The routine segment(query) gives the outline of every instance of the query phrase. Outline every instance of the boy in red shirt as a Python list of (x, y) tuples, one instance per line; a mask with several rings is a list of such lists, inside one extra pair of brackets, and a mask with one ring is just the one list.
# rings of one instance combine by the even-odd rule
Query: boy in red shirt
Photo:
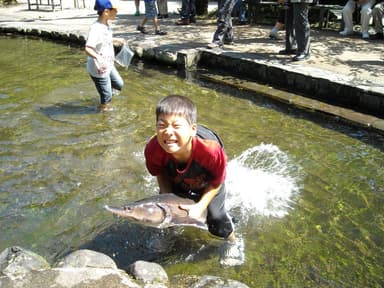
[(214, 235), (227, 239), (224, 252), (220, 261), (224, 265), (240, 265), (244, 262), (243, 241), (235, 238), (233, 224), (225, 209), (225, 182), (227, 158), (223, 149), (221, 141), (217, 135), (206, 127), (197, 125), (196, 119), (197, 115), (194, 103), (186, 97), (177, 95), (171, 95), (158, 102), (156, 109), (156, 134), (145, 147), (145, 156), (147, 169), (153, 175), (157, 177), (160, 193), (173, 193), (179, 196), (194, 200), (196, 203), (192, 205), (181, 205), (180, 208), (187, 210), (190, 217), (199, 219), (207, 208), (207, 222), (209, 231)]

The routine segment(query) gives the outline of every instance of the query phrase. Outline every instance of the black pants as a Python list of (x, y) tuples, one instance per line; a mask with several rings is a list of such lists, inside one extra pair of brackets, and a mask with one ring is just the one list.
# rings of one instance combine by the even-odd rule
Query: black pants
[(286, 49), (289, 50), (293, 49), (297, 49), (297, 54), (306, 53), (304, 54), (309, 54), (310, 42), (310, 26), (308, 18), (309, 3), (291, 3), (286, 10), (285, 24), (286, 36)]

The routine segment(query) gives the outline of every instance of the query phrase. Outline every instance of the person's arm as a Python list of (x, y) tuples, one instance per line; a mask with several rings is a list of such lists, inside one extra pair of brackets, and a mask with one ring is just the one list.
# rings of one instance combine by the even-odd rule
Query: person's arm
[(113, 43), (116, 45), (125, 45), (125, 40), (124, 38), (120, 38), (116, 37), (116, 39), (114, 36), (113, 41)]
[(172, 188), (171, 183), (168, 176), (164, 173), (157, 175), (157, 177), (158, 185), (160, 190), (159, 193), (161, 194), (168, 193), (172, 193)]
[(212, 200), (217, 194), (219, 191), (221, 187), (221, 185), (217, 186), (219, 187), (214, 188), (210, 186), (206, 188), (205, 192), (201, 198), (200, 201), (195, 204), (189, 205), (180, 205), (180, 208), (185, 210), (188, 211), (188, 215), (193, 218), (200, 219), (203, 214)]
[(95, 63), (97, 67), (100, 74), (104, 73), (106, 70), (106, 66), (101, 64), (103, 63), (103, 59), (101, 55), (97, 53), (95, 49), (93, 47), (89, 46), (85, 46), (85, 51), (87, 55), (95, 59)]

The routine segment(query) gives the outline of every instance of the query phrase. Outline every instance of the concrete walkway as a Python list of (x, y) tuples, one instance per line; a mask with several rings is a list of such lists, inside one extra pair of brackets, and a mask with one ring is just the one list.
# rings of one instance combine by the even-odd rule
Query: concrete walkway
[[(124, 37), (135, 52), (141, 57), (152, 58), (170, 64), (183, 64), (187, 67), (199, 60), (201, 65), (209, 68), (222, 58), (226, 65), (231, 62), (233, 66), (222, 66), (227, 71), (235, 67), (239, 73), (248, 77), (252, 74), (263, 81), (278, 85), (289, 90), (302, 90), (303, 94), (314, 93), (323, 90), (323, 98), (346, 97), (355, 93), (351, 101), (357, 107), (367, 104), (367, 111), (372, 110), (375, 117), (367, 115), (365, 120), (348, 119), (366, 126), (371, 126), (384, 131), (384, 72), (384, 41), (367, 41), (362, 39), (358, 33), (351, 37), (340, 37), (336, 31), (311, 30), (311, 57), (307, 62), (291, 62), (291, 57), (279, 55), (278, 51), (284, 48), (284, 40), (271, 40), (267, 37), (271, 27), (258, 25), (234, 26), (235, 44), (218, 50), (211, 50), (204, 48), (210, 43), (216, 27), (215, 20), (198, 20), (196, 24), (185, 26), (178, 26), (173, 23), (178, 19), (177, 9), (181, 7), (181, 1), (168, 1), (170, 18), (160, 20), (161, 29), (169, 33), (165, 36), (154, 35), (150, 21), (147, 27), (151, 34), (144, 35), (136, 31), (136, 27), (141, 21), (143, 17), (134, 16), (134, 1), (120, 1), (119, 17), (113, 24), (115, 36)], [(96, 18), (96, 12), (92, 9), (93, 1), (63, 0), (63, 10), (53, 11), (29, 11), (27, 3), (0, 9), (0, 31), (5, 32), (12, 28), (28, 33), (34, 30), (70, 35), (85, 38), (89, 28)], [(73, 6), (79, 2), (86, 7), (80, 9)], [(209, 4), (209, 10), (215, 9), (216, 2)], [(141, 0), (141, 12), (144, 12), (144, 2)], [(239, 65), (247, 68), (237, 69)], [(350, 113), (347, 110), (339, 113)], [(363, 113), (358, 118), (365, 117)], [(286, 83), (281, 82), (282, 77)], [(314, 81), (313, 85), (307, 84)], [(199, 54), (202, 50), (205, 54)], [(276, 70), (280, 73), (272, 73)]]

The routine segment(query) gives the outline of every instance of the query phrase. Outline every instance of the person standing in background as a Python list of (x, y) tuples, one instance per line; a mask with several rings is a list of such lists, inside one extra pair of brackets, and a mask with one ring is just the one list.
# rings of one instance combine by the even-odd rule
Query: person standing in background
[(100, 97), (100, 112), (109, 111), (113, 110), (110, 104), (112, 100), (113, 90), (119, 91), (124, 87), (124, 82), (122, 78), (114, 65), (115, 56), (113, 43), (118, 42), (124, 45), (124, 39), (118, 38), (113, 38), (113, 33), (108, 21), (114, 20), (116, 18), (117, 10), (117, 6), (109, 0), (96, 0), (94, 8), (97, 11), (98, 17), (97, 21), (93, 23), (90, 28), (85, 46), (85, 52), (87, 55), (87, 70), (96, 87)]
[(168, 18), (168, 9), (167, 0), (157, 0), (158, 12), (158, 19), (161, 19)]
[(177, 22), (176, 20), (176, 25), (188, 25), (191, 23), (195, 23), (196, 21), (196, 0), (182, 0), (182, 5), (180, 15), (181, 13), (181, 17)]
[(285, 55), (289, 55), (291, 54), (295, 55), (292, 59), (292, 61), (300, 61), (307, 60), (310, 56), (310, 25), (308, 17), (309, 5), (313, 3), (313, 0), (289, 0), (288, 5), (285, 16), (285, 29), (286, 33), (285, 38), (285, 49), (280, 51), (279, 54)]
[(232, 11), (235, 4), (235, 0), (218, 0), (218, 13), (217, 28), (214, 34), (213, 38), (212, 43), (208, 44), (208, 48), (212, 49), (217, 47), (222, 48), (224, 44), (233, 45), (233, 41), (234, 37), (233, 35), (232, 20)]
[(135, 16), (140, 16), (140, 7), (139, 9), (140, 4), (140, 0), (134, 0), (135, 4), (136, 11), (134, 15)]
[(344, 7), (342, 11), (343, 19), (345, 27), (343, 31), (339, 32), (341, 36), (347, 36), (353, 34), (353, 14), (357, 7), (361, 7), (360, 18), (362, 38), (365, 39), (369, 39), (369, 33), (368, 33), (370, 21), (372, 14), (372, 8), (377, 0), (348, 0)]
[(148, 19), (152, 19), (155, 32), (155, 35), (166, 35), (167, 33), (166, 31), (160, 30), (158, 22), (157, 15), (158, 14), (155, 0), (144, 0), (145, 6), (145, 16), (142, 21), (141, 23), (142, 24), (137, 26), (137, 30), (144, 34), (148, 34), (148, 32), (145, 27), (146, 23), (147, 23)]
[(383, 1), (377, 3), (372, 10), (372, 14), (375, 32), (376, 33), (372, 35), (371, 34), (370, 39), (375, 40), (383, 40), (384, 38), (383, 31), (383, 27), (384, 7), (384, 0), (381, 0)]

